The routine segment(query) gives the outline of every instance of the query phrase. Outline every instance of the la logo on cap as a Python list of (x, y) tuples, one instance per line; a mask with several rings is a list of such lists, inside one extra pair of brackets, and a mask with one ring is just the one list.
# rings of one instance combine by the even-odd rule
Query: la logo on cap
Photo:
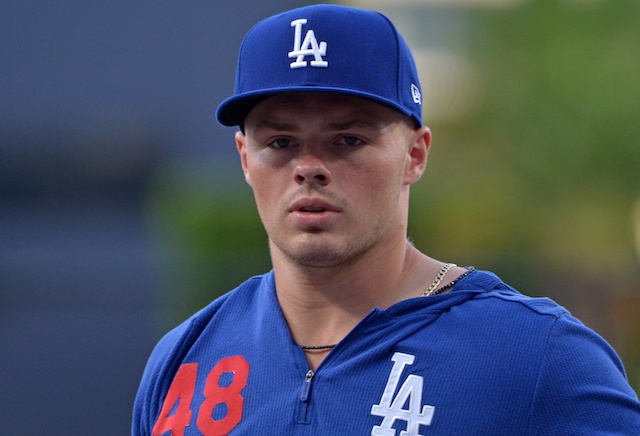
[(318, 43), (313, 30), (308, 30), (302, 42), (302, 26), (307, 23), (307, 19), (298, 19), (291, 22), (291, 27), (295, 27), (294, 42), (294, 50), (288, 53), (288, 58), (296, 58), (296, 60), (289, 65), (291, 69), (307, 67), (308, 62), (304, 60), (305, 56), (313, 56), (315, 59), (309, 62), (310, 66), (315, 67), (328, 67), (328, 62), (323, 59), (326, 54), (327, 44), (324, 40)]

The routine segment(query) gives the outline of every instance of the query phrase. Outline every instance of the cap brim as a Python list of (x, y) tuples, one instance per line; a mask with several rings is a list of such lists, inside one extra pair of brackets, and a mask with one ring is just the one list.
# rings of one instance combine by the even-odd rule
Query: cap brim
[(219, 106), (216, 112), (216, 117), (219, 123), (226, 126), (241, 126), (249, 113), (257, 104), (270, 97), (281, 94), (302, 93), (333, 93), (353, 96), (363, 98), (378, 103), (396, 110), (411, 118), (419, 124), (421, 124), (421, 120), (416, 119), (414, 115), (405, 108), (390, 100), (382, 98), (376, 95), (356, 90), (333, 87), (311, 86), (304, 87), (293, 87), (272, 89), (268, 89), (235, 95), (223, 101)]

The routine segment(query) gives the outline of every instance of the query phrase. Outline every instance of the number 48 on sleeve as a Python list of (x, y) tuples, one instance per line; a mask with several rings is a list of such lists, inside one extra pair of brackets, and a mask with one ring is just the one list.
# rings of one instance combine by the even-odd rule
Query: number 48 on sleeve
[[(241, 393), (247, 382), (249, 370), (249, 363), (241, 356), (234, 356), (221, 359), (213, 368), (207, 377), (203, 392), (205, 399), (199, 407), (196, 423), (199, 430), (206, 436), (220, 436), (228, 434), (242, 419), (244, 400)], [(191, 405), (197, 380), (198, 363), (187, 363), (180, 366), (166, 395), (160, 414), (152, 432), (152, 436), (160, 436), (170, 431), (172, 436), (184, 436), (185, 428), (190, 425), (192, 418)], [(222, 419), (213, 419), (213, 411), (219, 404), (225, 404), (227, 412)], [(232, 382), (220, 387), (220, 380), (224, 374), (233, 374)]]

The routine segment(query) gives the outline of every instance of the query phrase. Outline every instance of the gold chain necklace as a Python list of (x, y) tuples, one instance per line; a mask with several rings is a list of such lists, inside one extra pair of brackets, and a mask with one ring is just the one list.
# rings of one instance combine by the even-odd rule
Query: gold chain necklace
[(445, 263), (438, 272), (434, 280), (430, 285), (420, 296), (429, 296), (433, 295), (437, 293), (436, 291), (438, 287), (446, 275), (448, 271), (457, 265), (453, 263)]
[[(440, 289), (438, 287), (446, 275), (448, 271), (457, 265), (453, 263), (445, 263), (438, 272), (435, 278), (428, 288), (423, 292), (421, 296), (430, 296), (439, 293)], [(326, 345), (299, 345), (302, 350), (309, 351), (319, 351), (330, 350), (336, 347), (338, 344), (330, 344)]]

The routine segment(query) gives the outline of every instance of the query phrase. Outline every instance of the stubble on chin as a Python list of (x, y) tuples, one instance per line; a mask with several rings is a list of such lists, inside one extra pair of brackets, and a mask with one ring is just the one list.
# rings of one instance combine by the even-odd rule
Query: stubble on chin
[(355, 241), (342, 241), (343, 246), (336, 246), (322, 239), (323, 235), (319, 234), (308, 234), (305, 240), (288, 245), (279, 241), (272, 240), (272, 251), (275, 249), (279, 251), (287, 262), (302, 268), (324, 269), (337, 267), (342, 268), (351, 266), (366, 257), (367, 253), (371, 251), (375, 245), (375, 241), (363, 238)]

